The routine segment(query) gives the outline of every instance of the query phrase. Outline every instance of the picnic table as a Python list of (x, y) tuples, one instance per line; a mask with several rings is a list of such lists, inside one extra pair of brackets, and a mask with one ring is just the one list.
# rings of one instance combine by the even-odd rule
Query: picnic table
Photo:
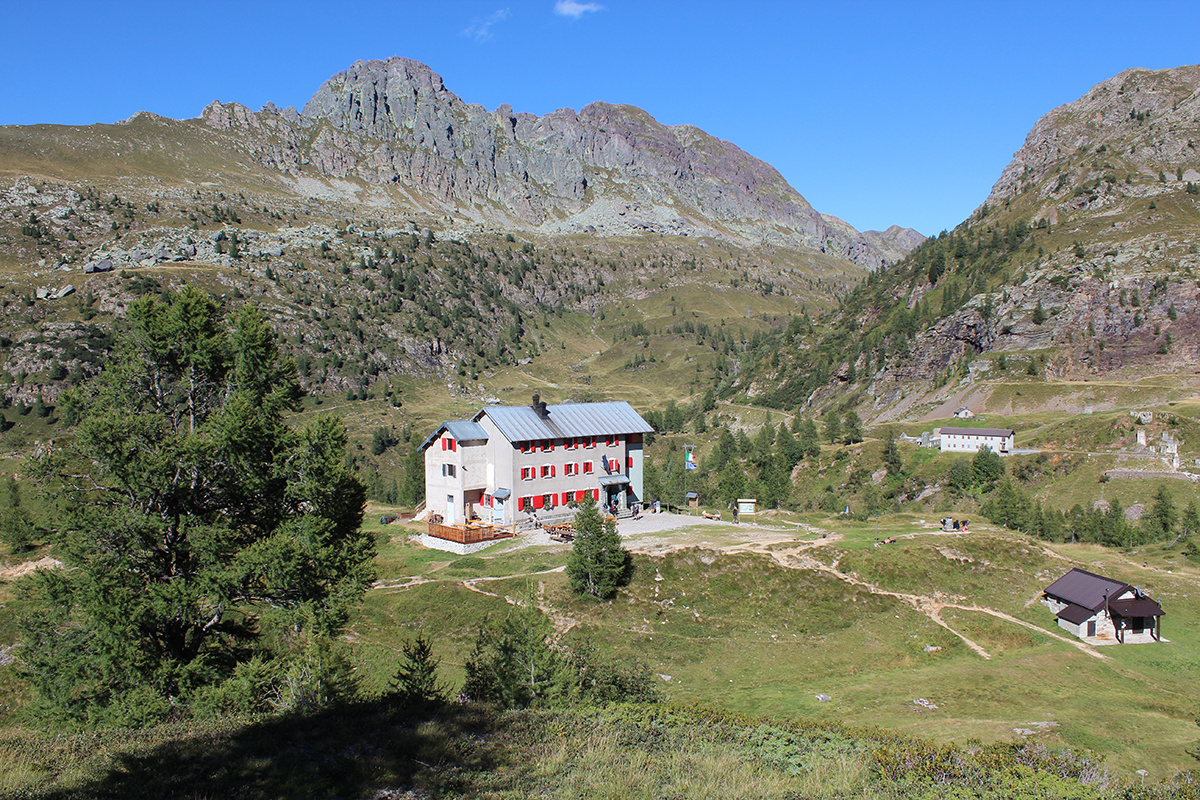
[(573, 523), (568, 522), (550, 525), (545, 525), (544, 528), (553, 540), (566, 542), (573, 541), (575, 533)]

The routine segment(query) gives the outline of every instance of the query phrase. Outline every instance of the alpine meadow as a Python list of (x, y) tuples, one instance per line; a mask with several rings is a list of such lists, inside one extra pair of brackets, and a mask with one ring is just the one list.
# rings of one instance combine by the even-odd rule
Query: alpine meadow
[[(398, 56), (357, 61), (326, 80), (301, 108), (214, 101), (189, 120), (140, 111), (113, 125), (0, 125), (0, 793), (12, 797), (711, 798), (1198, 798), (1200, 641), (1200, 162), (1200, 66), (1125, 70), (1043, 114), (965, 220), (927, 236), (898, 224), (868, 232), (815, 208), (771, 165), (692, 124), (663, 124), (639, 107), (605, 101), (539, 114), (459, 98), (427, 64)], [(556, 13), (574, 24), (607, 11), (599, 4), (558, 3)], [(469, 29), (479, 44), (507, 12)]]

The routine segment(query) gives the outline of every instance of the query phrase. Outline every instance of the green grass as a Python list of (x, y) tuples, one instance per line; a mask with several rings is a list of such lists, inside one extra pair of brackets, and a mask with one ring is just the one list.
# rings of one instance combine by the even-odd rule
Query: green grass
[[(1107, 745), (1096, 750), (1123, 775), (1144, 766), (1160, 779), (1193, 764), (1184, 749), (1199, 740), (1191, 688), (1200, 677), (1200, 638), (1185, 622), (1200, 611), (1196, 571), (1184, 564), (1167, 576), (1164, 566), (1178, 555), (1165, 552), (1146, 568), (1096, 546), (1055, 546), (1068, 560), (1056, 558), (1018, 534), (981, 527), (968, 536), (919, 535), (874, 548), (874, 526), (826, 520), (844, 539), (807, 552), (886, 590), (933, 595), (1012, 613), (1045, 633), (979, 613), (949, 608), (942, 612), (943, 621), (990, 653), (986, 661), (955, 636), (903, 601), (853, 586), (824, 573), (782, 567), (761, 554), (723, 554), (713, 547), (738, 540), (739, 529), (703, 530), (715, 545), (637, 559), (634, 582), (614, 601), (600, 604), (571, 596), (561, 572), (542, 572), (561, 564), (566, 553), (535, 548), (425, 561), (431, 582), (407, 589), (372, 591), (354, 627), (354, 639), (373, 687), (383, 687), (394, 670), (397, 648), (418, 630), (433, 634), (447, 680), (457, 686), (480, 619), (533, 590), (557, 621), (571, 623), (566, 638), (588, 637), (616, 655), (635, 655), (647, 661), (668, 698), (743, 713), (881, 726), (946, 742), (1032, 740), (1077, 746), (1083, 731), (1101, 731)], [(1098, 660), (1055, 638), (1054, 617), (1036, 601), (1040, 590), (1074, 563), (1138, 584), (1167, 605), (1166, 644), (1102, 648), (1109, 660)], [(914, 520), (883, 518), (880, 536), (913, 533)], [(478, 584), (493, 597), (465, 589), (462, 580), (499, 575), (514, 577)], [(930, 711), (912, 703), (925, 697), (940, 707)], [(419, 551), (393, 538), (388, 548)], [(1055, 722), (1056, 726), (1030, 728), (1034, 722)]]

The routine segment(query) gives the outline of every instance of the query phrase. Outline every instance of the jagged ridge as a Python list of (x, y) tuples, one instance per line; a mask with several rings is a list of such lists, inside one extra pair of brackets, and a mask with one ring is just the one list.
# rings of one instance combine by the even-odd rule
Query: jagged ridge
[(212, 128), (251, 133), (253, 154), (261, 164), (292, 174), (340, 178), (355, 177), (375, 185), (395, 185), (417, 190), (420, 200), (479, 223), (533, 228), (552, 234), (585, 232), (621, 235), (640, 231), (721, 237), (742, 243), (771, 243), (815, 249), (873, 269), (905, 253), (921, 235), (906, 230), (888, 240), (862, 234), (842, 221), (821, 215), (769, 165), (693, 126), (664, 126), (635, 106), (592, 103), (577, 113), (566, 108), (541, 117), (502, 105), (492, 113), (449, 92), (438, 75), (420, 62), (394, 56), (384, 61), (360, 61), (329, 79), (300, 112), (268, 106), (256, 114), (237, 104), (210, 103), (201, 117)]

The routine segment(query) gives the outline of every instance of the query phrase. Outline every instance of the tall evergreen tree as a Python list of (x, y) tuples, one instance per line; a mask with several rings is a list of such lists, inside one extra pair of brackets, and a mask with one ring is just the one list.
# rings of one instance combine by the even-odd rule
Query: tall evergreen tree
[(570, 586), (578, 594), (586, 594), (601, 599), (609, 599), (615, 595), (619, 587), (627, 584), (631, 578), (633, 569), (632, 556), (623, 546), (614, 522), (610, 519), (602, 518), (594, 502), (588, 499), (577, 510), (574, 521), (575, 533), (574, 545), (566, 566), (566, 572)]
[(882, 453), (882, 461), (886, 469), (889, 476), (899, 475), (903, 473), (904, 468), (903, 461), (894, 431), (889, 430), (887, 436)]
[(326, 415), (295, 431), (285, 421), (301, 397), (294, 364), (276, 350), (276, 334), (252, 306), (243, 307), (227, 330), (211, 297), (187, 288), (161, 302), (146, 296), (129, 305), (130, 328), (117, 359), (96, 381), (66, 397), (79, 423), (69, 443), (44, 452), (33, 473), (44, 488), (64, 502), (53, 540), (68, 569), (39, 572), (34, 578), (34, 593), (43, 610), (28, 621), (23, 652), (35, 708), (42, 716), (75, 724), (132, 723), (152, 720), (219, 687), (253, 656), (277, 666), (281, 681), (290, 657), (337, 632), (372, 577), (373, 538), (361, 531), (365, 488), (343, 465), (346, 435), (341, 422)]
[(846, 413), (844, 417), (842, 426), (844, 443), (849, 445), (858, 443), (863, 441), (863, 436), (861, 428), (861, 421), (858, 414), (853, 410)]
[(842, 436), (842, 430), (841, 419), (836, 411), (830, 411), (824, 416), (825, 434), (826, 441), (830, 444), (834, 444), (841, 440)]
[(817, 458), (820, 454), (820, 439), (815, 421), (811, 418), (806, 418), (802, 425), (800, 433), (798, 438), (803, 450), (803, 457), (810, 457)]

